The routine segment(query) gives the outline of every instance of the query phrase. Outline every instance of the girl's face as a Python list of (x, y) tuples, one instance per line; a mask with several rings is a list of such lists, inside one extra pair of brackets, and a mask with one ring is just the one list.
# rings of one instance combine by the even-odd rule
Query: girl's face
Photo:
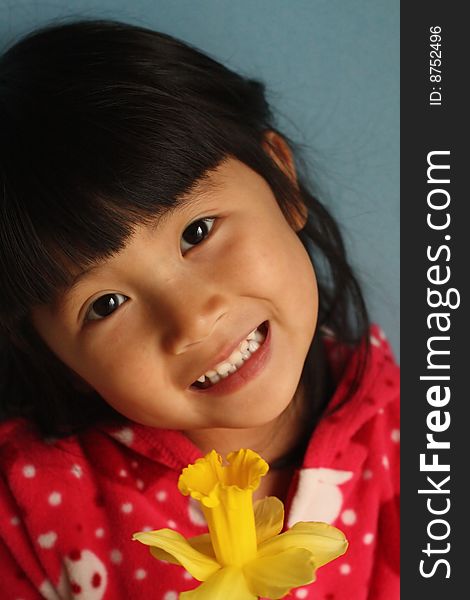
[[(229, 159), (211, 173), (207, 181), (188, 195), (188, 200), (162, 218), (156, 225), (138, 227), (124, 249), (86, 274), (64, 295), (56, 306), (43, 306), (33, 310), (33, 323), (41, 336), (55, 354), (118, 411), (132, 420), (155, 427), (185, 430), (226, 427), (235, 428), (255, 427), (271, 422), (288, 407), (297, 389), (305, 359), (315, 331), (318, 303), (315, 274), (308, 255), (294, 230), (289, 226), (265, 180), (238, 160)], [(214, 383), (193, 384), (204, 374), (212, 372), (225, 361), (238, 370)], [(242, 343), (259, 326), (261, 346), (250, 353)]]

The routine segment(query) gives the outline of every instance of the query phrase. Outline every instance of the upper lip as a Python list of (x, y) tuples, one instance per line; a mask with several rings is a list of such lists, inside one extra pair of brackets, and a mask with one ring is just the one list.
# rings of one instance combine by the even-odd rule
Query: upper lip
[(252, 327), (243, 335), (236, 342), (224, 345), (222, 349), (213, 356), (207, 363), (207, 365), (204, 371), (200, 371), (200, 375), (191, 381), (190, 385), (194, 383), (200, 377), (210, 370), (214, 370), (214, 367), (223, 362), (227, 362), (230, 356), (238, 347), (242, 341), (246, 339), (249, 334), (260, 326), (260, 322), (258, 324)]

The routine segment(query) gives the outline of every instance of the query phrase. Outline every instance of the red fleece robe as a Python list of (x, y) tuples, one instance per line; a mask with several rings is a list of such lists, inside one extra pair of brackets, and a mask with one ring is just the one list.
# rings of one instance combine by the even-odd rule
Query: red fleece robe
[[(0, 596), (3, 600), (62, 599), (85, 600), (177, 600), (179, 592), (194, 588), (198, 583), (180, 566), (160, 562), (151, 557), (147, 547), (131, 539), (133, 532), (170, 527), (188, 537), (202, 534), (207, 528), (197, 502), (178, 493), (177, 482), (181, 470), (201, 456), (200, 452), (181, 432), (154, 429), (129, 422), (123, 427), (101, 426), (61, 440), (41, 440), (35, 428), (23, 419), (0, 424)], [(286, 527), (300, 521), (326, 521), (344, 530), (350, 544), (347, 554), (319, 569), (315, 583), (291, 591), (289, 598), (324, 600), (397, 600), (399, 596), (399, 515), (398, 511), (399, 459), (399, 371), (383, 332), (375, 325), (370, 330), (372, 357), (361, 384), (352, 398), (318, 424), (311, 439), (301, 468), (297, 469), (291, 483), (286, 508)], [(348, 388), (358, 352), (353, 350), (339, 365), (337, 344), (332, 337), (324, 337), (323, 341), (336, 383), (331, 405), (340, 405)]]

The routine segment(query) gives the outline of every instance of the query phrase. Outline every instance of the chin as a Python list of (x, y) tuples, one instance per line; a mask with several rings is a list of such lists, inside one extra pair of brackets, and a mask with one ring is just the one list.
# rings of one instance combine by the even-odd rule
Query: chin
[(235, 411), (226, 410), (222, 418), (209, 426), (213, 427), (247, 429), (265, 426), (279, 418), (288, 408), (291, 404), (296, 390), (296, 386), (294, 389), (290, 389), (286, 395), (279, 395), (279, 389), (276, 390), (277, 394), (265, 392), (260, 400), (252, 396), (245, 406), (240, 406), (239, 410)]

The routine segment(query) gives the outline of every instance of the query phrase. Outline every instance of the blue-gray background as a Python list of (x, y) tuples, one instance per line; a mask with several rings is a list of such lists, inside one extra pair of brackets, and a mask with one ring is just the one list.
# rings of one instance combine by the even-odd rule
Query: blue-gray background
[(279, 128), (304, 148), (304, 155), (323, 198), (342, 226), (351, 261), (363, 286), (372, 319), (380, 324), (391, 341), (397, 356), (399, 351), (399, 0), (68, 0), (56, 1), (34, 0), (0, 0), (0, 49), (33, 29), (52, 20), (86, 17), (112, 18), (157, 29), (182, 38), (243, 73), (264, 80), (270, 91), (269, 97), (277, 112)]

